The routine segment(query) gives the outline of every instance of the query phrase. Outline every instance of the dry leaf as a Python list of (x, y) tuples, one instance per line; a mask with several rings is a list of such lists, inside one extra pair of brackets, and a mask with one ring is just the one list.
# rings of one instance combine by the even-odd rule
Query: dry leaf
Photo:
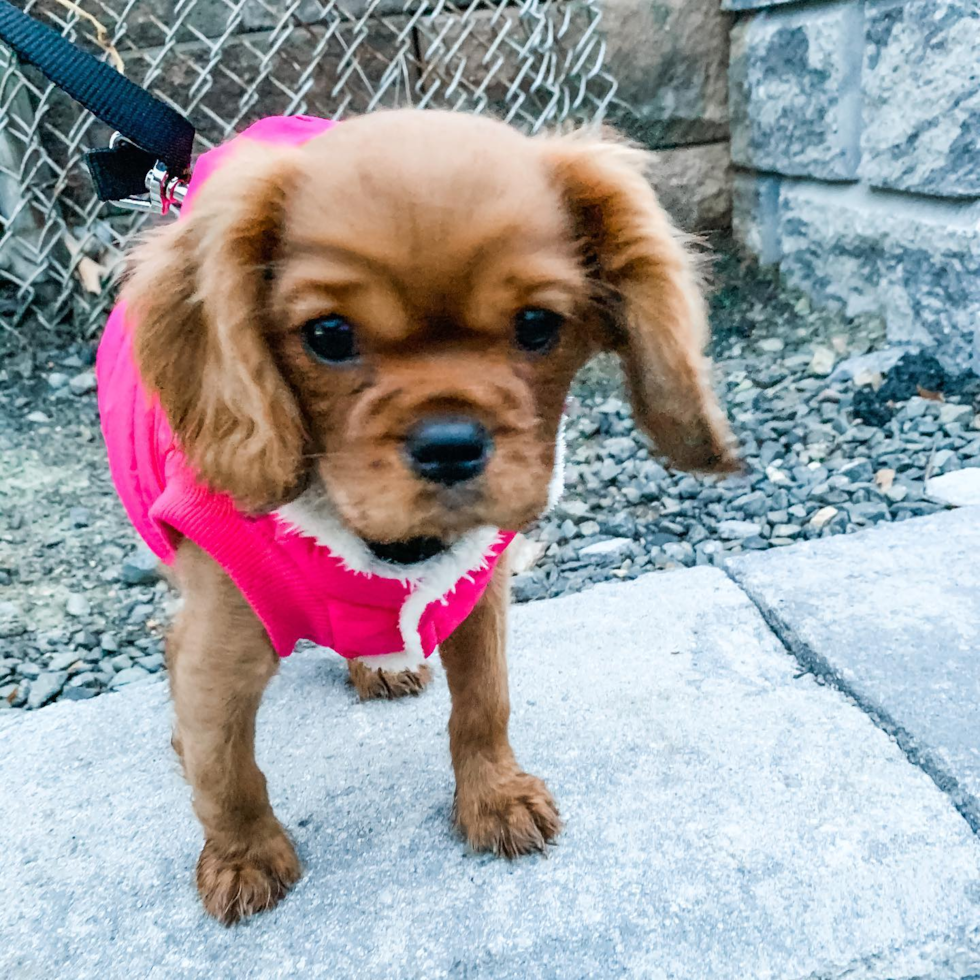
[(927, 400), (940, 402), (944, 401), (944, 397), (942, 393), (927, 390), (917, 385), (917, 390), (919, 397)]
[(880, 490), (886, 492), (891, 489), (895, 478), (896, 472), (892, 469), (883, 468), (875, 473), (875, 481)]
[(108, 29), (95, 17), (72, 0), (55, 0), (61, 6), (91, 24), (95, 30), (95, 36), (92, 40), (104, 51), (113, 67), (120, 73), (124, 73), (124, 62), (117, 49), (110, 41)]
[[(108, 270), (88, 256), (82, 255), (78, 260), (75, 267), (75, 272), (86, 291), (92, 294), (98, 294), (102, 292), (102, 285), (108, 274)], [(61, 238), (73, 259), (81, 250), (81, 246), (70, 233), (64, 232)]]
[(80, 259), (76, 269), (77, 274), (84, 288), (89, 294), (101, 294), (103, 277), (106, 271), (102, 266), (87, 256)]

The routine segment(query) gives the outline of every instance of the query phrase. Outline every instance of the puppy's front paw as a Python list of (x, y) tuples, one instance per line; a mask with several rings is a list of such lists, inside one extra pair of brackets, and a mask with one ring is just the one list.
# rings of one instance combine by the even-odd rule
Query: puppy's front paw
[(274, 907), (301, 877), (301, 867), (293, 846), (280, 827), (261, 839), (231, 847), (222, 845), (213, 839), (207, 839), (198, 861), (196, 875), (198, 889), (207, 912), (225, 925), (231, 925), (243, 918)]
[(348, 660), (350, 682), (357, 691), (361, 700), (369, 700), (378, 699), (389, 700), (407, 696), (417, 696), (430, 682), (433, 676), (430, 667), (424, 663), (412, 670), (391, 671), (373, 668), (358, 660)]
[(475, 851), (486, 851), (511, 859), (521, 855), (544, 851), (546, 845), (554, 840), (562, 826), (557, 807), (544, 782), (540, 779), (516, 769), (509, 771), (492, 770), (481, 780), (470, 780), (467, 786), (459, 786), (454, 804), (454, 821)]

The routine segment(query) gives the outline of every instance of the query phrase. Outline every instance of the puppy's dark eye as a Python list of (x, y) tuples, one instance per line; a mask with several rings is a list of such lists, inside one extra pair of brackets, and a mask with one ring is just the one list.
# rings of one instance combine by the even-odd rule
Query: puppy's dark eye
[(331, 315), (308, 321), (301, 330), (307, 347), (316, 358), (327, 363), (342, 363), (352, 361), (358, 357), (359, 352), (353, 326), (340, 315)]
[(564, 318), (558, 313), (544, 309), (531, 307), (520, 310), (515, 317), (515, 334), (517, 343), (523, 350), (533, 353), (543, 353), (549, 350), (557, 341)]

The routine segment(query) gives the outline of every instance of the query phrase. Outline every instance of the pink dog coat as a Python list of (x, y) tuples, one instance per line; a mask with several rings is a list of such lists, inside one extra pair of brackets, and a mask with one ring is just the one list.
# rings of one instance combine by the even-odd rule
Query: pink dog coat
[[(445, 553), (420, 565), (401, 569), (374, 559), (366, 547), (329, 514), (315, 512), (315, 505), (299, 502), (284, 506), (276, 514), (254, 517), (240, 512), (229, 496), (212, 491), (198, 481), (176, 441), (157, 399), (145, 391), (134, 363), (125, 311), (120, 303), (110, 315), (97, 355), (98, 400), (111, 473), (119, 496), (137, 532), (163, 562), (172, 564), (179, 539), (187, 537), (212, 556), (229, 574), (264, 625), (278, 655), (289, 656), (298, 640), (307, 639), (347, 657), (379, 657), (373, 664), (396, 669), (421, 662), (467, 617), (489, 584), (494, 565), (514, 535), (491, 528), (477, 529)], [(324, 119), (296, 116), (265, 118), (225, 145), (203, 154), (197, 162), (180, 215), (184, 218), (202, 184), (223, 164), (232, 146), (245, 139), (274, 144), (301, 144), (335, 125)]]

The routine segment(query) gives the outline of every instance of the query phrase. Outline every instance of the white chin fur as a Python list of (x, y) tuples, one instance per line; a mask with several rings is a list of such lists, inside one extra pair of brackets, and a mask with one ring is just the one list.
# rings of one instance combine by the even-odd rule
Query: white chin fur
[[(486, 567), (487, 554), (499, 537), (500, 529), (490, 526), (479, 527), (468, 532), (443, 552), (422, 562), (407, 566), (392, 565), (376, 557), (361, 539), (345, 526), (324, 494), (311, 488), (294, 500), (275, 511), (274, 515), (287, 527), (329, 549), (347, 569), (357, 574), (398, 580), (413, 587), (400, 612), (399, 625), (405, 648), (403, 652), (358, 659), (370, 666), (391, 671), (414, 669), (425, 660), (419, 630), (421, 617), (429, 604), (446, 596), (459, 581)], [(554, 470), (549, 484), (548, 503), (549, 509), (557, 502), (563, 491), (565, 446), (564, 441), (565, 417), (561, 421), (556, 447)]]

